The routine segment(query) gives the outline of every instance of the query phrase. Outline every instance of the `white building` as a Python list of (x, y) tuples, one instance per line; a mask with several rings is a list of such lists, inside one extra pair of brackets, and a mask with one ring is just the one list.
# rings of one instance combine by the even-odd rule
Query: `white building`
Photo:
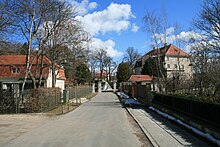
[(165, 45), (164, 47), (160, 48), (156, 48), (150, 51), (137, 61), (134, 68), (134, 73), (137, 75), (141, 74), (141, 72), (142, 70), (146, 59), (150, 57), (156, 57), (160, 56), (162, 60), (163, 65), (166, 70), (167, 79), (168, 78), (181, 78), (188, 79), (193, 76), (192, 69), (192, 65), (190, 60), (191, 56), (187, 53), (182, 50), (171, 44), (169, 45)]

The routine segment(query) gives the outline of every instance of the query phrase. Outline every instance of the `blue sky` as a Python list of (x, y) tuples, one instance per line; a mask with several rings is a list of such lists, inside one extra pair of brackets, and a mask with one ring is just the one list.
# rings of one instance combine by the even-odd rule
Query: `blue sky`
[[(150, 37), (147, 33), (143, 31), (142, 27), (143, 27), (142, 19), (147, 11), (154, 11), (160, 13), (164, 6), (167, 16), (167, 23), (171, 28), (173, 24), (177, 23), (181, 26), (182, 30), (182, 35), (186, 35), (191, 25), (193, 19), (198, 13), (201, 7), (202, 1), (203, 0), (145, 0), (141, 1), (129, 0), (79, 0), (75, 1), (69, 1), (78, 6), (79, 16), (76, 18), (82, 22), (82, 24), (86, 31), (90, 32), (93, 39), (92, 38), (91, 48), (105, 48), (110, 56), (114, 58), (116, 61), (120, 61), (123, 57), (123, 55), (128, 47), (133, 47), (138, 50), (139, 53), (143, 54), (149, 51), (151, 47), (149, 43)], [(172, 41), (169, 42), (172, 43)]]

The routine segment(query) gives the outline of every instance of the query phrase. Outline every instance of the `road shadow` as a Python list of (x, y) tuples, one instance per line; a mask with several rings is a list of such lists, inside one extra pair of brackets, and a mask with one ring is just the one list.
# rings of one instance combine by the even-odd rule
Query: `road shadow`
[[(153, 121), (159, 126), (173, 137), (173, 138), (182, 144), (180, 141), (179, 141), (179, 137), (181, 138), (181, 140), (183, 140), (188, 143), (187, 144), (187, 146), (200, 147), (216, 146), (217, 147), (217, 145), (212, 143), (212, 142), (202, 137), (188, 129), (183, 126), (180, 125), (176, 122), (168, 119), (160, 115), (153, 111), (152, 111), (146, 107), (138, 106), (140, 107), (134, 107), (131, 109), (137, 109), (145, 111), (147, 115), (145, 116), (151, 119)], [(179, 136), (178, 138), (175, 136)], [(186, 145), (183, 144), (185, 147)]]
[(109, 107), (122, 108), (122, 106), (119, 101), (107, 102), (95, 101), (91, 101), (89, 102), (84, 104), (84, 106), (88, 106), (89, 108), (89, 106), (94, 107), (94, 106), (101, 107)]

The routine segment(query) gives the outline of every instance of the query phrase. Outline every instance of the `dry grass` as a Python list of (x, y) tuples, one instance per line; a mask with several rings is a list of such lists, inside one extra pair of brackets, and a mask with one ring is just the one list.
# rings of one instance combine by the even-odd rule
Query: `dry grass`
[[(78, 100), (78, 103), (74, 103), (72, 101), (72, 103), (70, 102), (62, 105), (57, 108), (52, 110), (46, 113), (50, 116), (53, 115), (59, 115), (64, 114), (70, 112), (74, 110), (81, 105), (79, 102), (81, 100)], [(93, 93), (85, 97), (87, 100), (91, 100), (93, 97), (97, 95), (97, 93)]]
[(59, 107), (48, 112), (47, 111), (47, 115), (51, 116), (55, 115), (59, 115), (67, 113), (72, 111), (77, 108), (80, 104), (70, 103), (62, 105), (59, 106)]

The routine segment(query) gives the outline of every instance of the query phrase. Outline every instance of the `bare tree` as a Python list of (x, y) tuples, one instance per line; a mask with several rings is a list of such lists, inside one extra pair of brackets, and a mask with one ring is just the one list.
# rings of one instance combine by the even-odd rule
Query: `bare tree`
[(212, 51), (219, 54), (220, 52), (220, 43), (219, 45), (220, 39), (220, 23), (219, 25), (220, 19), (220, 1), (218, 0), (205, 0), (202, 6), (202, 8), (200, 12), (198, 17), (194, 20), (194, 24), (195, 26), (205, 37), (204, 39), (209, 42), (212, 47)]
[[(65, 66), (68, 66), (67, 69), (73, 68), (76, 69), (78, 62), (84, 62), (81, 60), (85, 60), (86, 54), (85, 49), (86, 51), (86, 44), (90, 38), (88, 33), (83, 30), (80, 23), (76, 20), (73, 18), (75, 17), (77, 12), (76, 11), (75, 6), (73, 6), (64, 1), (57, 1), (53, 6), (53, 8), (50, 16), (45, 26), (46, 30), (45, 32), (49, 33), (50, 34), (48, 38), (49, 38), (47, 42), (48, 53), (47, 54), (50, 59), (52, 62), (52, 86), (55, 87), (56, 79), (56, 64), (61, 64), (65, 62)], [(67, 49), (65, 50), (60, 49), (60, 47), (67, 47)]]
[(95, 79), (95, 70), (97, 66), (97, 60), (95, 58), (94, 53), (91, 53), (90, 51), (88, 62), (90, 67), (90, 71), (92, 72), (93, 83)]
[[(8, 13), (5, 8), (6, 6), (3, 1), (0, 1), (0, 31), (1, 37), (3, 37), (3, 36), (2, 34), (8, 31), (8, 29), (12, 24), (13, 21), (11, 17), (8, 17)], [(2, 41), (3, 38), (2, 38), (1, 38)]]
[[(75, 6), (70, 5), (67, 1), (53, 0), (25, 0), (27, 1), (19, 0), (4, 0), (4, 11), (8, 13), (6, 18), (12, 18), (14, 23), (12, 28), (16, 30), (17, 35), (20, 35), (26, 39), (27, 45), (27, 49), (26, 54), (27, 58), (26, 63), (26, 72), (24, 80), (22, 87), (22, 93), (23, 93), (26, 81), (29, 76), (33, 82), (34, 88), (36, 88), (36, 78), (39, 78), (38, 82), (40, 87), (42, 80), (42, 73), (44, 66), (44, 61), (43, 63), (44, 56), (49, 54), (52, 62), (53, 87), (55, 86), (56, 78), (56, 64), (60, 64), (64, 62), (65, 59), (70, 59), (70, 55), (79, 54), (82, 56), (85, 44), (89, 37), (88, 33), (85, 32), (81, 27), (80, 23), (73, 18), (76, 16), (76, 11)], [(30, 50), (33, 48), (38, 48), (39, 50), (36, 55), (37, 61), (36, 69), (40, 68), (40, 76), (36, 76), (38, 75), (35, 69), (34, 73), (31, 72), (32, 63), (30, 61), (30, 55), (34, 53)], [(47, 53), (49, 50), (51, 54)]]
[(211, 99), (220, 97), (218, 93), (218, 96), (216, 91), (219, 91), (220, 87), (219, 85), (220, 81), (219, 76), (217, 76), (219, 73), (220, 65), (219, 61), (220, 47), (220, 24), (219, 26), (220, 18), (220, 1), (218, 0), (205, 0), (202, 6), (198, 16), (194, 21), (194, 26), (195, 26), (197, 30), (201, 35), (200, 39), (193, 39), (191, 47), (191, 50), (193, 58), (193, 66), (195, 74), (195, 86), (199, 88), (199, 93), (201, 97), (206, 97), (206, 98), (211, 96)]
[(104, 58), (104, 63), (105, 71), (107, 74), (107, 81), (111, 81), (112, 80), (111, 77), (113, 72), (116, 68), (117, 66), (116, 67), (116, 62), (113, 61), (112, 57), (108, 56)]
[(105, 60), (108, 58), (107, 53), (107, 51), (105, 49), (101, 48), (100, 49), (96, 49), (96, 52), (94, 54), (95, 59), (97, 62), (98, 67), (99, 65), (100, 73), (100, 79), (102, 80), (103, 77), (104, 65)]
[(156, 35), (161, 34), (162, 30), (163, 30), (161, 17), (160, 17), (154, 12), (149, 12), (148, 10), (143, 18), (143, 22), (144, 24), (143, 29), (152, 36), (153, 41), (155, 46), (156, 46), (158, 49), (160, 45), (164, 43), (161, 39), (159, 40), (158, 41), (158, 36)]
[(135, 64), (135, 63), (141, 56), (138, 52), (138, 51), (133, 48), (135, 47), (128, 47), (126, 51), (126, 54), (124, 56), (124, 60), (128, 62), (130, 66)]
[[(157, 51), (157, 60), (158, 67), (161, 67), (162, 63), (160, 55), (160, 52), (159, 47), (167, 43), (166, 41), (167, 35), (166, 33), (167, 21), (162, 19), (167, 19), (166, 18), (164, 13), (163, 18), (161, 18), (161, 16), (156, 14), (155, 12), (150, 12), (148, 10), (143, 18), (144, 27), (143, 27), (145, 31), (151, 35), (154, 43), (154, 47)], [(162, 75), (162, 78), (165, 78), (165, 75), (163, 73), (161, 68), (159, 68), (159, 74)], [(160, 34), (164, 34), (163, 35), (161, 38)]]
[(11, 0), (6, 0), (8, 1), (4, 1), (5, 6), (4, 10), (7, 11), (7, 17), (10, 17), (13, 21), (13, 28), (16, 30), (17, 34), (21, 34), (26, 40), (27, 41), (26, 62), (26, 70), (24, 80), (22, 86), (21, 94), (23, 94), (24, 89), (26, 81), (29, 75), (31, 77), (33, 82), (34, 88), (36, 88), (36, 80), (31, 72), (31, 66), (32, 66), (30, 62), (31, 48), (33, 47), (34, 43), (35, 35), (36, 35), (38, 31), (40, 26), (47, 15), (49, 11), (50, 7), (50, 0), (43, 0), (45, 1), (39, 0), (25, 0), (27, 1), (19, 0), (15, 0), (17, 1)]
[(182, 48), (184, 45), (188, 43), (189, 42), (187, 42), (180, 37), (180, 34), (183, 30), (182, 26), (177, 23), (175, 23), (173, 29), (174, 27), (174, 32), (173, 33), (175, 37), (175, 43), (178, 48)]

